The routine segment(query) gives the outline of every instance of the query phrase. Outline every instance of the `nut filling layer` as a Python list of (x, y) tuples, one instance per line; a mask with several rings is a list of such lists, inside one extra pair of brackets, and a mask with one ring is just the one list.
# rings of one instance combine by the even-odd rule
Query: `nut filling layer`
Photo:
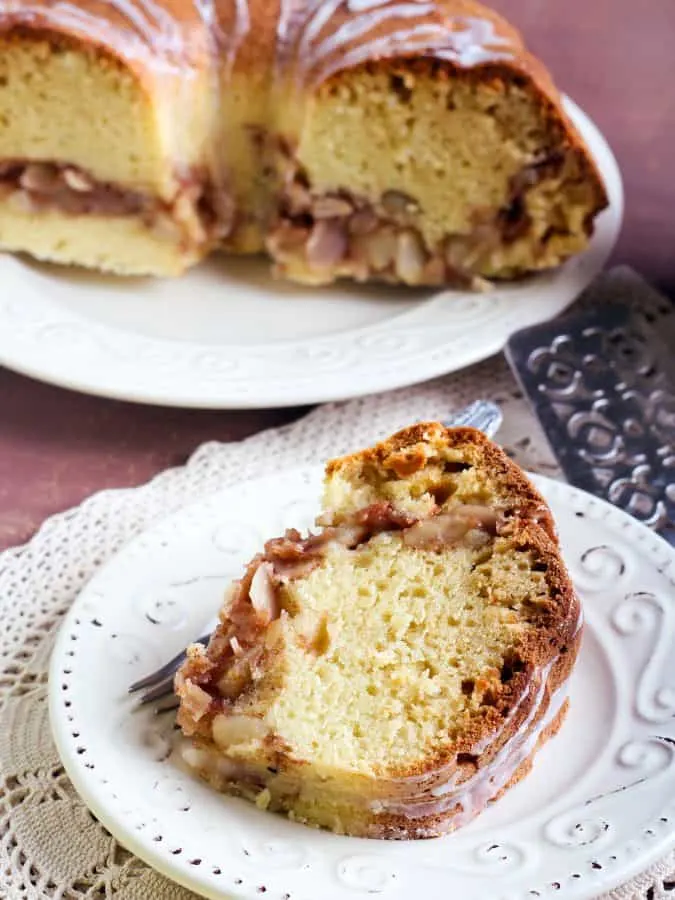
[(24, 160), (9, 160), (0, 163), (0, 198), (18, 210), (28, 214), (51, 209), (72, 216), (92, 215), (122, 217), (138, 217), (158, 237), (177, 242), (183, 247), (201, 247), (227, 235), (233, 225), (233, 207), (227, 193), (204, 185), (197, 177), (184, 179), (174, 199), (170, 202), (116, 185), (97, 181), (84, 171), (74, 166)]

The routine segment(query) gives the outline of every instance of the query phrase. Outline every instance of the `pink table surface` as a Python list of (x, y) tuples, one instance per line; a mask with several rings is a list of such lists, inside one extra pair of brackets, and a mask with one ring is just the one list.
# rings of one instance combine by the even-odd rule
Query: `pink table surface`
[[(493, 4), (522, 28), (532, 48), (548, 62), (560, 84), (597, 122), (618, 154), (627, 187), (627, 222), (613, 261), (631, 264), (675, 297), (675, 177), (673, 170), (675, 151), (675, 0), (564, 0), (493, 0)], [(77, 504), (97, 489), (139, 485), (167, 467), (179, 464), (204, 440), (232, 440), (293, 419), (302, 411), (203, 412), (145, 407), (88, 397), (35, 382), (0, 369), (0, 549), (25, 541), (46, 516)]]

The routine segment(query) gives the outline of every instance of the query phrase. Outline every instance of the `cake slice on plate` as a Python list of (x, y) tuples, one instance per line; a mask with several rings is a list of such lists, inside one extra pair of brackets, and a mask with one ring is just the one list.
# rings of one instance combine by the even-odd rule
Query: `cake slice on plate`
[(177, 676), (178, 722), (192, 743), (184, 749), (185, 762), (217, 789), (251, 798), (261, 807), (286, 813), (293, 819), (351, 835), (405, 839), (437, 836), (468, 822), (491, 801), (528, 772), (537, 748), (559, 728), (566, 710), (566, 682), (574, 664), (581, 633), (579, 605), (560, 555), (552, 518), (546, 503), (520, 470), (498, 447), (472, 428), (449, 429), (435, 423), (414, 425), (372, 448), (328, 463), (319, 532), (305, 537), (294, 531), (268, 542), (229, 591), (209, 646), (194, 645)]

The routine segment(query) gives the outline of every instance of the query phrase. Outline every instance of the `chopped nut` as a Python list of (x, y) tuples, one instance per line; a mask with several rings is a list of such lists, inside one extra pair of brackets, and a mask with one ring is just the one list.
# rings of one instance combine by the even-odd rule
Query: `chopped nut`
[(227, 189), (213, 187), (208, 194), (208, 202), (214, 214), (217, 224), (218, 237), (227, 237), (231, 232), (235, 222), (235, 214), (236, 210), (233, 196)]
[(375, 270), (381, 271), (387, 268), (395, 259), (397, 250), (397, 240), (395, 232), (390, 227), (384, 227), (377, 230), (370, 234), (366, 235), (362, 238), (363, 244), (368, 260)]
[(219, 613), (219, 618), (221, 622), (226, 621), (229, 617), (230, 610), (238, 598), (240, 591), (240, 581), (234, 581), (227, 586), (224, 592), (221, 607)]
[(208, 754), (204, 751), (190, 745), (182, 748), (181, 755), (186, 764), (192, 768), (197, 769), (204, 769), (208, 766), (209, 758)]
[(284, 200), (289, 212), (290, 216), (296, 216), (310, 211), (311, 205), (311, 197), (309, 191), (305, 185), (296, 180), (292, 180), (286, 186), (284, 192)]
[(269, 807), (272, 798), (270, 790), (268, 788), (264, 788), (257, 796), (255, 800), (255, 805), (260, 809), (265, 810)]
[(246, 688), (252, 680), (251, 669), (247, 659), (239, 659), (227, 669), (217, 682), (217, 686), (220, 694), (227, 699), (234, 699), (240, 695)]
[(350, 215), (353, 210), (352, 204), (348, 200), (335, 196), (327, 195), (318, 198), (313, 202), (311, 211), (315, 219), (323, 219), (338, 218)]
[(270, 731), (260, 718), (244, 715), (236, 715), (217, 714), (214, 719), (212, 725), (212, 731), (214, 742), (223, 749), (236, 745), (263, 740)]
[(426, 260), (425, 253), (421, 240), (417, 233), (407, 229), (398, 235), (396, 259), (396, 267), (397, 273), (402, 280), (408, 284), (419, 284), (420, 282)]
[(94, 186), (93, 181), (84, 173), (78, 170), (71, 168), (67, 168), (63, 170), (62, 176), (67, 186), (73, 191), (86, 193), (92, 191)]
[(439, 515), (419, 522), (404, 532), (403, 540), (406, 545), (417, 549), (441, 549), (461, 541), (470, 529), (469, 523), (461, 518), (451, 515)]
[(19, 179), (20, 186), (26, 190), (37, 193), (51, 193), (58, 189), (59, 185), (59, 178), (57, 170), (54, 166), (48, 164), (36, 163), (30, 163), (25, 168)]
[(6, 201), (7, 205), (16, 212), (27, 213), (31, 213), (36, 211), (37, 207), (28, 192), (23, 190), (15, 190), (7, 196)]
[[(465, 540), (469, 532), (477, 528), (482, 528), (490, 533), (494, 533), (496, 529), (497, 516), (494, 512), (486, 507), (467, 505), (457, 507), (446, 513), (437, 515), (417, 523), (407, 530), (403, 536), (404, 543), (408, 546), (420, 549), (441, 549)], [(468, 540), (468, 546), (475, 546), (475, 540)]]
[(463, 504), (453, 510), (453, 514), (457, 515), (469, 521), (472, 527), (482, 527), (494, 534), (496, 530), (498, 518), (497, 512), (493, 509), (486, 506), (475, 504)]
[(309, 229), (294, 225), (289, 222), (282, 221), (279, 225), (268, 237), (266, 242), (269, 252), (280, 260), (292, 259), (302, 251), (309, 237)]
[(341, 261), (347, 251), (347, 238), (344, 230), (336, 220), (332, 219), (319, 220), (313, 228), (307, 243), (307, 259), (311, 265), (321, 268), (328, 268)]
[(181, 692), (181, 700), (182, 706), (185, 712), (193, 721), (199, 721), (206, 713), (210, 707), (211, 703), (211, 698), (209, 694), (200, 687), (189, 680), (185, 680), (183, 684)]
[(405, 193), (397, 190), (389, 190), (382, 195), (381, 202), (382, 207), (387, 214), (393, 216), (411, 215), (419, 211), (419, 203), (411, 197)]
[(348, 225), (349, 232), (353, 235), (362, 235), (370, 233), (376, 229), (379, 223), (378, 217), (373, 210), (367, 207), (363, 207), (355, 212), (350, 218)]
[(279, 614), (279, 605), (276, 591), (271, 579), (273, 568), (269, 563), (262, 563), (256, 570), (251, 582), (249, 593), (252, 605), (262, 620), (268, 623), (277, 618)]

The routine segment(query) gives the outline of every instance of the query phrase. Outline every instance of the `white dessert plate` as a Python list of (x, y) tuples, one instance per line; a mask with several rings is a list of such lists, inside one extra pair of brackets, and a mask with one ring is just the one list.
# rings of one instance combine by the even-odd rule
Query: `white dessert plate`
[(611, 889), (650, 865), (675, 841), (675, 551), (646, 528), (613, 507), (565, 484), (536, 478), (557, 517), (565, 557), (585, 606), (586, 624), (581, 653), (571, 684), (571, 710), (559, 734), (538, 753), (532, 773), (468, 826), (454, 835), (429, 841), (393, 842), (349, 838), (305, 827), (240, 800), (219, 795), (184, 771), (172, 746), (174, 716), (138, 709), (126, 692), (130, 683), (153, 670), (197, 636), (216, 613), (224, 587), (265, 539), (289, 526), (308, 526), (318, 506), (322, 469), (296, 469), (233, 487), (180, 511), (135, 539), (95, 576), (67, 614), (51, 659), (49, 700), (53, 731), (66, 770), (86, 804), (118, 840), (160, 872), (207, 897), (282, 900), (350, 900), (375, 894), (387, 899), (531, 900), (535, 898), (589, 898)]
[(40, 265), (10, 255), (0, 256), (0, 364), (42, 380), (89, 393), (128, 400), (187, 407), (242, 408), (297, 405), (345, 398), (391, 389), (464, 368), (501, 350), (509, 336), (520, 328), (551, 318), (567, 307), (603, 267), (617, 240), (623, 213), (623, 190), (617, 162), (599, 130), (576, 105), (566, 100), (568, 110), (586, 138), (607, 185), (611, 206), (601, 216), (589, 250), (558, 270), (481, 294), (437, 289), (418, 290), (345, 284), (333, 288), (311, 289), (272, 280), (266, 260), (211, 259), (178, 280), (114, 279), (75, 270)]

